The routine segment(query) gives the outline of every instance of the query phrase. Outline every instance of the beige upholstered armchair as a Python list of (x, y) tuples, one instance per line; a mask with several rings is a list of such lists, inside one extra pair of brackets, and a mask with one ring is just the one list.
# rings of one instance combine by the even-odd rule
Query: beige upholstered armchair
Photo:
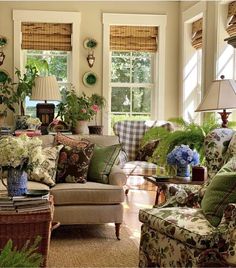
[(139, 267), (207, 267), (226, 266), (230, 264), (236, 265), (236, 256), (235, 252), (236, 246), (236, 161), (236, 135), (232, 129), (216, 129), (207, 135), (204, 146), (205, 148), (206, 164), (208, 169), (208, 179), (202, 187), (194, 192), (186, 188), (175, 192), (163, 206), (140, 210), (139, 218), (142, 223), (139, 258)]

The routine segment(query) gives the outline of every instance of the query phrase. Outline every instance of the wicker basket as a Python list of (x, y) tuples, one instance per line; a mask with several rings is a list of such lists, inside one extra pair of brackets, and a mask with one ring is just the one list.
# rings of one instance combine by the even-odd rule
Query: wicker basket
[(42, 238), (38, 247), (38, 252), (42, 254), (44, 258), (42, 265), (42, 267), (46, 267), (47, 263), (47, 259), (49, 248), (50, 238), (51, 232), (51, 228), (53, 213), (53, 205), (51, 202), (51, 208), (49, 209), (38, 211), (22, 213), (12, 212), (0, 212), (0, 251), (3, 248), (9, 239), (12, 239), (13, 245), (20, 249), (23, 247), (27, 240), (30, 240), (30, 246), (38, 235)]

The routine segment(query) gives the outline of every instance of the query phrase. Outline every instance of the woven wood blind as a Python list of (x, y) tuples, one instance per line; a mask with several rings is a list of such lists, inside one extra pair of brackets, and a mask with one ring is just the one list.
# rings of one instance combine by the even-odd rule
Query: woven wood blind
[(110, 50), (115, 51), (135, 51), (152, 52), (156, 52), (158, 46), (157, 42), (158, 36), (158, 27), (146, 26), (122, 26), (114, 25), (110, 27)]
[(48, 23), (40, 23), (24, 22), (21, 25), (22, 39), (21, 49), (46, 50), (72, 51), (71, 42), (72, 24)]
[(202, 48), (202, 18), (192, 23), (192, 45), (195, 49), (199, 49)]
[(228, 5), (228, 21), (226, 30), (230, 36), (236, 36), (236, 1), (232, 2)]

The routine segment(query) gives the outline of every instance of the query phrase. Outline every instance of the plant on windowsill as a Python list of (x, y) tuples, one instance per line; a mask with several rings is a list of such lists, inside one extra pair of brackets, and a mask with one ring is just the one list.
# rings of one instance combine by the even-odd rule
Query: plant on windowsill
[(94, 134), (101, 135), (102, 133), (103, 126), (97, 124), (97, 116), (98, 112), (102, 110), (102, 108), (104, 108), (106, 104), (106, 101), (104, 97), (99, 95), (95, 93), (90, 97), (92, 103), (93, 103), (94, 110), (96, 111), (94, 118), (95, 118), (95, 125), (90, 125), (88, 126), (90, 135), (91, 134)]
[(25, 68), (25, 72), (23, 75), (19, 69), (16, 69), (15, 73), (18, 79), (18, 82), (13, 82), (13, 79), (10, 77), (3, 83), (0, 86), (0, 104), (4, 104), (9, 109), (15, 112), (15, 108), (14, 105), (18, 103), (19, 108), (19, 112), (20, 116), (25, 114), (24, 105), (23, 106), (24, 102), (26, 96), (30, 96), (32, 92), (32, 89), (34, 85), (35, 78), (37, 77), (38, 73), (37, 69), (36, 68), (26, 64)]
[[(58, 113), (56, 117), (56, 118), (59, 117), (69, 125), (70, 125), (72, 132), (74, 132), (78, 134), (88, 134), (88, 131), (87, 122), (91, 120), (94, 116), (97, 113), (98, 109), (97, 105), (92, 101), (91, 97), (86, 96), (86, 94), (84, 93), (80, 94), (82, 95), (77, 95), (74, 89), (70, 90), (64, 90), (60, 93), (62, 93), (62, 101), (57, 105), (58, 109)], [(78, 126), (82, 124), (83, 126), (81, 130), (80, 130)]]

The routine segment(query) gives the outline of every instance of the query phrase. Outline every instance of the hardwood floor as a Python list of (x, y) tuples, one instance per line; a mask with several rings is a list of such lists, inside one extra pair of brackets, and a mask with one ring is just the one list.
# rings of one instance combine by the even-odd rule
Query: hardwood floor
[[(140, 240), (141, 222), (139, 222), (138, 215), (140, 209), (145, 208), (150, 208), (154, 205), (156, 193), (155, 188), (152, 189), (154, 190), (148, 190), (130, 189), (128, 194), (125, 198), (124, 209), (124, 223), (129, 229), (131, 233), (131, 238), (135, 240), (138, 244)], [(151, 189), (149, 184), (144, 184), (142, 180), (142, 187), (140, 188), (147, 188)]]

